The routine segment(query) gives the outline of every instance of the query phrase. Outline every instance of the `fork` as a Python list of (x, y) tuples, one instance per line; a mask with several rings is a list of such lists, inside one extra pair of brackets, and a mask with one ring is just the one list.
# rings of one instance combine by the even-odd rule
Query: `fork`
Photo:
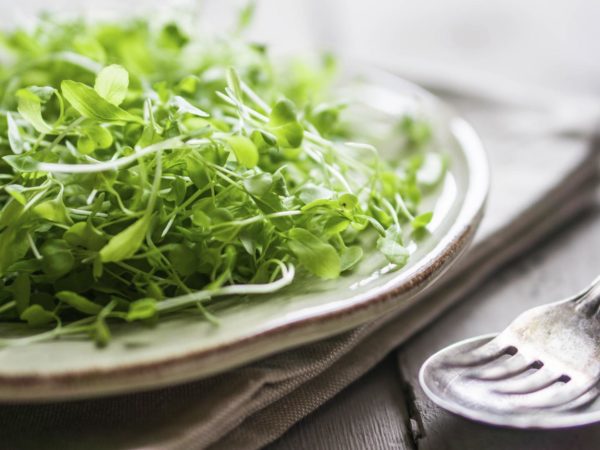
[[(477, 338), (455, 344), (430, 357), (421, 368), (420, 379), (424, 390), (435, 402), (449, 410), (476, 420), (505, 425), (527, 427), (544, 427), (540, 419), (545, 415), (552, 418), (552, 424), (561, 412), (581, 409), (595, 400), (600, 394), (597, 385), (600, 379), (600, 276), (587, 289), (571, 298), (531, 309), (521, 314), (503, 331), (494, 338)], [(490, 341), (482, 345), (476, 345), (485, 340)], [(589, 413), (585, 420), (591, 421)]]
[(467, 368), (463, 375), (472, 378), (493, 382), (491, 389), (497, 393), (512, 394), (530, 394), (518, 398), (514, 405), (520, 408), (550, 408), (564, 405), (578, 399), (577, 405), (593, 400), (600, 392), (594, 388), (600, 378), (600, 276), (584, 291), (572, 298), (530, 309), (519, 316), (499, 335), (483, 346), (458, 356), (454, 361), (448, 361), (447, 365)]

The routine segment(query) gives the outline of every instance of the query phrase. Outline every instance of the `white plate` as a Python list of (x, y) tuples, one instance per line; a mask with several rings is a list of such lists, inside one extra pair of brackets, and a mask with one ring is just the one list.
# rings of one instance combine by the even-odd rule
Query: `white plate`
[[(205, 377), (286, 349), (333, 335), (407, 306), (415, 295), (425, 289), (451, 265), (470, 242), (481, 218), (489, 183), (487, 159), (479, 139), (469, 125), (432, 96), (416, 86), (386, 73), (363, 71), (359, 81), (349, 81), (339, 89), (358, 100), (363, 113), (367, 110), (376, 127), (378, 122), (398, 118), (408, 110), (417, 112), (433, 123), (436, 142), (449, 157), (449, 170), (439, 189), (427, 201), (435, 212), (430, 235), (419, 244), (406, 266), (397, 271), (378, 270), (387, 266), (376, 250), (367, 251), (368, 257), (355, 273), (327, 282), (300, 280), (287, 289), (275, 295), (238, 302), (218, 311), (220, 325), (216, 326), (188, 315), (163, 320), (154, 328), (139, 326), (112, 326), (113, 339), (107, 347), (100, 349), (86, 339), (65, 339), (0, 350), (0, 401), (41, 401), (88, 397), (150, 389)], [(394, 151), (394, 141), (388, 147)]]

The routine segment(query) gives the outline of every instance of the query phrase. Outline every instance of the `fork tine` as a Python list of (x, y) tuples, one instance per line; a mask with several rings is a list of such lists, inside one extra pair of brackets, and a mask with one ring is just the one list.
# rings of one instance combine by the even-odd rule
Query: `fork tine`
[(573, 410), (582, 407), (586, 406), (590, 403), (597, 399), (600, 394), (600, 389), (594, 388), (584, 394), (573, 401), (569, 402), (558, 408), (558, 410), (566, 410), (564, 411)]
[(493, 361), (482, 367), (478, 367), (470, 369), (466, 369), (465, 374), (467, 377), (480, 379), (483, 380), (498, 380), (508, 378), (520, 374), (525, 371), (533, 365), (536, 362), (520, 353), (517, 353), (509, 358), (497, 361)]
[(555, 383), (542, 390), (520, 396), (518, 400), (520, 407), (527, 409), (544, 409), (555, 408), (576, 400), (593, 388), (595, 381), (586, 383), (578, 382), (572, 380), (567, 383)]
[(468, 367), (488, 363), (506, 353), (508, 346), (502, 346), (495, 340), (493, 340), (480, 347), (478, 347), (473, 350), (457, 355), (453, 355), (451, 360), (444, 363), (448, 366), (457, 367)]
[(526, 394), (540, 390), (549, 386), (558, 380), (560, 376), (543, 367), (534, 372), (523, 377), (519, 378), (511, 378), (500, 381), (494, 384), (492, 390), (502, 394)]

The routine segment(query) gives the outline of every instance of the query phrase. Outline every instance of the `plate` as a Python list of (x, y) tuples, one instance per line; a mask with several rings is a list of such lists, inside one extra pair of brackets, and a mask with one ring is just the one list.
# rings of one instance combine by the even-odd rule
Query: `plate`
[[(435, 145), (447, 155), (448, 169), (436, 192), (424, 201), (434, 212), (428, 235), (415, 248), (405, 268), (393, 271), (373, 247), (356, 271), (333, 281), (299, 280), (286, 289), (270, 296), (228, 300), (218, 308), (218, 326), (186, 315), (168, 318), (152, 328), (132, 325), (110, 327), (114, 338), (106, 348), (98, 348), (89, 340), (69, 338), (0, 350), (0, 401), (33, 402), (95, 397), (112, 394), (152, 389), (207, 377), (287, 349), (331, 336), (410, 306), (415, 296), (427, 288), (454, 263), (470, 242), (481, 219), (489, 184), (488, 163), (481, 142), (471, 127), (434, 96), (414, 85), (385, 72), (373, 70), (353, 71), (340, 86), (340, 94), (353, 99), (356, 113), (369, 118), (370, 124), (367, 128), (376, 136), (386, 123), (399, 120), (406, 112), (420, 114), (433, 124)], [(400, 143), (384, 142), (386, 157), (393, 158)]]

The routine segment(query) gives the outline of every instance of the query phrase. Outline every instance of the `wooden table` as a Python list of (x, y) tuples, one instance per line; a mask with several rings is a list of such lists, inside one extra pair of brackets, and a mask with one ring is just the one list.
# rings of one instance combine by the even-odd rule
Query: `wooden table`
[(529, 450), (590, 449), (600, 445), (600, 425), (560, 431), (522, 431), (496, 428), (468, 421), (441, 410), (426, 398), (417, 381), (417, 373), (422, 363), (430, 354), (457, 340), (502, 329), (523, 310), (576, 293), (600, 273), (600, 201), (594, 210), (574, 218), (571, 224), (553, 235), (535, 250), (502, 268), (476, 293), (470, 296), (399, 349), (369, 373), (294, 427), (280, 439), (270, 446), (268, 450), (307, 449), (399, 449), (440, 450), (525, 449)]

